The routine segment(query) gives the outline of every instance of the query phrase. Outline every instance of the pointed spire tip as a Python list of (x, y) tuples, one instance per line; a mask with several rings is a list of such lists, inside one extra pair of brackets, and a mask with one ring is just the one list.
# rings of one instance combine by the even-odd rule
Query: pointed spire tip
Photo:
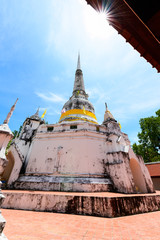
[(78, 53), (78, 58), (77, 65), (77, 69), (81, 69), (80, 60), (80, 53)]
[(10, 111), (7, 116), (3, 123), (6, 124), (8, 124), (11, 117), (15, 108), (16, 104), (18, 100), (18, 98), (17, 98), (14, 104), (11, 108)]

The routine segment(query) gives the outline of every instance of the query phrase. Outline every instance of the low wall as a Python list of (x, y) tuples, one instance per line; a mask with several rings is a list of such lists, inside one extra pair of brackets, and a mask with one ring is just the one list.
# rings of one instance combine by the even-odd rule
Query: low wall
[(2, 208), (37, 211), (57, 212), (62, 213), (74, 214), (107, 217), (117, 217), (134, 214), (156, 211), (160, 209), (160, 194), (152, 194), (130, 195), (128, 196), (124, 194), (111, 194), (108, 198), (107, 193), (100, 194), (68, 193), (48, 192), (44, 192), (16, 191), (8, 191), (10, 190), (2, 192), (6, 197), (2, 205)]

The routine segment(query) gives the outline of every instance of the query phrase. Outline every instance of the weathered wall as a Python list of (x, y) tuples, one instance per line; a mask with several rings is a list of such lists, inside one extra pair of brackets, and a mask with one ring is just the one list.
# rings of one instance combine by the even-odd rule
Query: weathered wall
[[(6, 240), (8, 239), (4, 236), (3, 231), (3, 230), (5, 226), (6, 222), (2, 215), (1, 216), (1, 211), (0, 214), (0, 239), (2, 240)], [(1, 192), (1, 188), (0, 191), (0, 207), (1, 207), (4, 200), (4, 196)], [(1, 186), (1, 181), (0, 183), (0, 188)]]
[(129, 164), (129, 158), (128, 153), (122, 152), (117, 152), (113, 153), (109, 153), (107, 154), (105, 159), (104, 160), (104, 168), (105, 170), (110, 176), (114, 186), (115, 190), (119, 192), (130, 193), (136, 192), (135, 185), (133, 181), (133, 178)]
[(7, 124), (2, 124), (4, 125), (0, 125), (0, 175), (1, 177), (7, 164), (7, 160), (5, 154), (6, 148), (8, 143), (12, 138), (13, 136), (10, 129), (9, 128)]
[(27, 175), (25, 176), (20, 176), (18, 180), (15, 182), (14, 187), (17, 189), (33, 190), (54, 191), (78, 192), (104, 192), (113, 191), (112, 182), (107, 178), (91, 177), (87, 177), (63, 176), (64, 177), (52, 175), (47, 176), (43, 175), (35, 176)]
[(76, 214), (106, 217), (116, 217), (147, 212), (153, 211), (157, 211), (160, 207), (160, 195), (150, 195), (128, 196), (130, 197), (122, 196), (112, 197), (86, 195), (81, 194), (77, 195), (73, 193), (71, 194), (46, 193), (22, 192), (14, 191), (6, 192), (4, 190), (5, 200), (2, 206), (4, 208), (18, 209), (39, 211), (56, 212)]
[(26, 157), (29, 159), (28, 162), (26, 173), (53, 173), (79, 175), (90, 174), (99, 175), (103, 175), (103, 168), (102, 164), (100, 160), (104, 157), (102, 149), (104, 149), (105, 141), (104, 143), (105, 136), (100, 136), (95, 133), (89, 133), (84, 131), (78, 132), (73, 132), (68, 133), (62, 132), (58, 134), (48, 134), (40, 136), (37, 135), (32, 144), (32, 149), (31, 153)]
[(133, 151), (131, 147), (129, 149), (129, 158), (131, 159), (135, 159), (139, 165), (140, 168), (143, 175), (143, 180), (140, 181), (144, 181), (145, 186), (146, 190), (147, 191), (141, 191), (144, 192), (153, 192), (155, 191), (154, 186), (152, 181), (148, 170), (144, 163), (144, 161), (142, 157), (138, 156), (136, 156), (136, 155)]
[[(121, 132), (117, 122), (106, 122), (106, 125), (99, 125), (88, 123), (83, 123), (78, 121), (73, 123), (58, 124), (52, 125), (40, 125), (29, 146), (29, 149), (24, 160), (26, 166), (25, 175), (25, 179), (19, 178), (17, 183), (15, 184), (16, 188), (25, 189), (30, 189), (29, 186), (33, 186), (33, 189), (54, 190), (62, 190), (64, 184), (64, 189), (67, 191), (81, 191), (82, 187), (87, 191), (95, 191), (99, 185), (99, 190), (105, 191), (112, 188), (107, 186), (103, 188), (99, 183), (98, 177), (99, 178), (103, 179), (103, 185), (105, 183), (105, 179), (111, 180), (115, 191), (126, 193), (145, 192), (152, 192), (154, 191), (150, 177), (141, 159), (138, 159), (130, 149), (129, 141), (127, 136)], [(131, 170), (130, 158), (136, 158), (137, 168)], [(77, 177), (83, 177), (82, 185), (78, 181), (77, 186), (72, 183), (72, 180)], [(44, 176), (50, 176), (50, 186), (46, 188), (46, 183), (43, 184)], [(137, 183), (134, 178), (136, 170), (139, 169), (141, 180), (139, 179)], [(96, 178), (91, 188), (87, 187), (89, 177), (90, 178)], [(56, 177), (70, 177), (70, 180), (64, 180), (64, 183), (61, 182), (60, 178), (52, 179), (52, 176)], [(39, 176), (40, 180), (34, 183), (33, 176)], [(77, 129), (70, 129), (70, 125), (76, 125)], [(53, 131), (48, 131), (48, 127), (53, 127)], [(140, 187), (140, 182), (143, 182), (143, 188)], [(18, 172), (17, 167), (15, 167), (13, 171)], [(25, 152), (26, 149), (22, 147), (21, 151)], [(14, 182), (12, 176), (11, 181)]]
[[(2, 179), (2, 175), (4, 171), (8, 161), (7, 160), (5, 154), (6, 149), (7, 145), (11, 139), (12, 139), (13, 135), (10, 129), (9, 128), (8, 124), (3, 124), (1, 125), (0, 126), (0, 176), (1, 174), (0, 179), (1, 180)], [(0, 239), (3, 240), (7, 240), (3, 233), (3, 230), (5, 226), (6, 221), (5, 220), (1, 214), (1, 211), (0, 214)], [(1, 192), (1, 186), (2, 182), (0, 180), (0, 206), (0, 208), (4, 199), (4, 195)]]
[(150, 178), (152, 179), (154, 187), (156, 190), (160, 190), (160, 177), (154, 177)]
[(6, 181), (8, 181), (8, 185), (10, 185), (14, 182), (16, 181), (19, 176), (20, 171), (22, 166), (22, 160), (19, 153), (18, 152), (14, 145), (11, 145), (10, 150), (9, 148), (8, 156), (7, 154), (8, 161), (12, 161), (14, 162), (13, 167), (13, 168), (9, 174), (8, 170), (9, 171), (11, 170), (6, 167), (6, 168), (4, 172), (4, 177), (6, 177)]

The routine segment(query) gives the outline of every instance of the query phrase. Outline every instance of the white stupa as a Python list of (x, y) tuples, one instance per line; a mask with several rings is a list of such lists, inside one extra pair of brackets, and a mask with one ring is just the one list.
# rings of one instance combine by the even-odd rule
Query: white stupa
[(127, 193), (148, 192), (154, 192), (153, 184), (148, 171), (145, 166), (142, 158), (136, 156), (131, 148), (128, 136), (122, 132), (118, 123), (108, 109), (107, 104), (104, 116), (104, 122), (98, 125), (93, 105), (89, 102), (87, 93), (85, 91), (85, 87), (82, 70), (80, 64), (80, 56), (78, 56), (78, 61), (72, 95), (62, 108), (62, 114), (57, 124), (45, 124), (38, 115), (38, 112), (25, 120), (19, 137), (15, 139), (9, 150), (7, 159), (13, 164), (8, 165), (3, 175), (7, 182), (9, 187), (16, 189), (44, 190), (55, 191), (81, 191), (86, 192), (111, 191)]

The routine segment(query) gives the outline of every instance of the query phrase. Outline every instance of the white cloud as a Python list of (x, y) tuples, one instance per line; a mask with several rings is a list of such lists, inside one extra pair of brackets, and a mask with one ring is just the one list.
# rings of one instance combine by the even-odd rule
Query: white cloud
[(55, 107), (47, 105), (48, 106), (39, 108), (39, 110), (42, 114), (45, 110), (47, 110), (46, 113), (47, 116), (53, 116), (60, 115), (61, 114), (61, 110), (60, 109), (62, 108), (55, 106)]
[[(126, 44), (123, 38), (108, 24), (107, 20), (103, 19), (92, 7), (81, 1), (81, 6), (74, 0), (68, 0), (67, 2), (61, 1), (52, 2), (52, 8), (57, 10), (53, 12), (48, 34), (46, 38), (46, 48), (49, 53), (55, 54), (56, 50), (61, 56), (70, 57), (70, 59), (75, 59), (75, 55), (78, 51), (82, 52), (83, 57), (86, 61), (88, 67), (97, 68), (103, 69), (103, 71), (111, 71), (117, 63), (115, 60), (117, 54), (125, 58), (128, 48), (132, 49), (130, 46), (124, 47)], [(125, 69), (123, 62), (122, 65)], [(70, 7), (72, 4), (72, 8)]]
[(46, 94), (37, 92), (36, 95), (38, 96), (45, 101), (49, 102), (60, 103), (65, 103), (66, 101), (66, 99), (65, 99), (61, 96), (57, 94), (55, 94), (51, 92), (50, 92)]
[(145, 112), (146, 110), (150, 110), (156, 108), (158, 109), (160, 105), (160, 98), (158, 99), (152, 99), (150, 98), (141, 102), (137, 102), (132, 104), (130, 107), (130, 111), (133, 112), (143, 112), (141, 111)]
[(60, 77), (56, 76), (52, 77), (53, 82), (55, 82), (56, 83), (61, 81)]
[(131, 132), (129, 136), (130, 142), (131, 140), (131, 145), (134, 143), (138, 143), (136, 144), (140, 143), (137, 141), (139, 140), (137, 134), (139, 133), (137, 132)]
[(110, 98), (107, 92), (102, 89), (101, 87), (96, 87), (98, 88), (90, 88), (86, 89), (86, 91), (88, 94), (90, 99), (93, 99), (97, 102), (95, 103), (104, 102), (106, 101), (110, 99)]
[(125, 123), (132, 118), (132, 116), (128, 111), (128, 109), (126, 109), (126, 106), (121, 107), (121, 106), (114, 108), (110, 110), (115, 118), (116, 119), (122, 123)]
[(46, 108), (47, 109), (47, 106), (45, 109), (44, 107), (40, 107), (39, 110), (40, 112), (44, 112)]
[(50, 116), (61, 115), (61, 111), (60, 111), (53, 109), (50, 108), (49, 112), (48, 110), (48, 115)]

